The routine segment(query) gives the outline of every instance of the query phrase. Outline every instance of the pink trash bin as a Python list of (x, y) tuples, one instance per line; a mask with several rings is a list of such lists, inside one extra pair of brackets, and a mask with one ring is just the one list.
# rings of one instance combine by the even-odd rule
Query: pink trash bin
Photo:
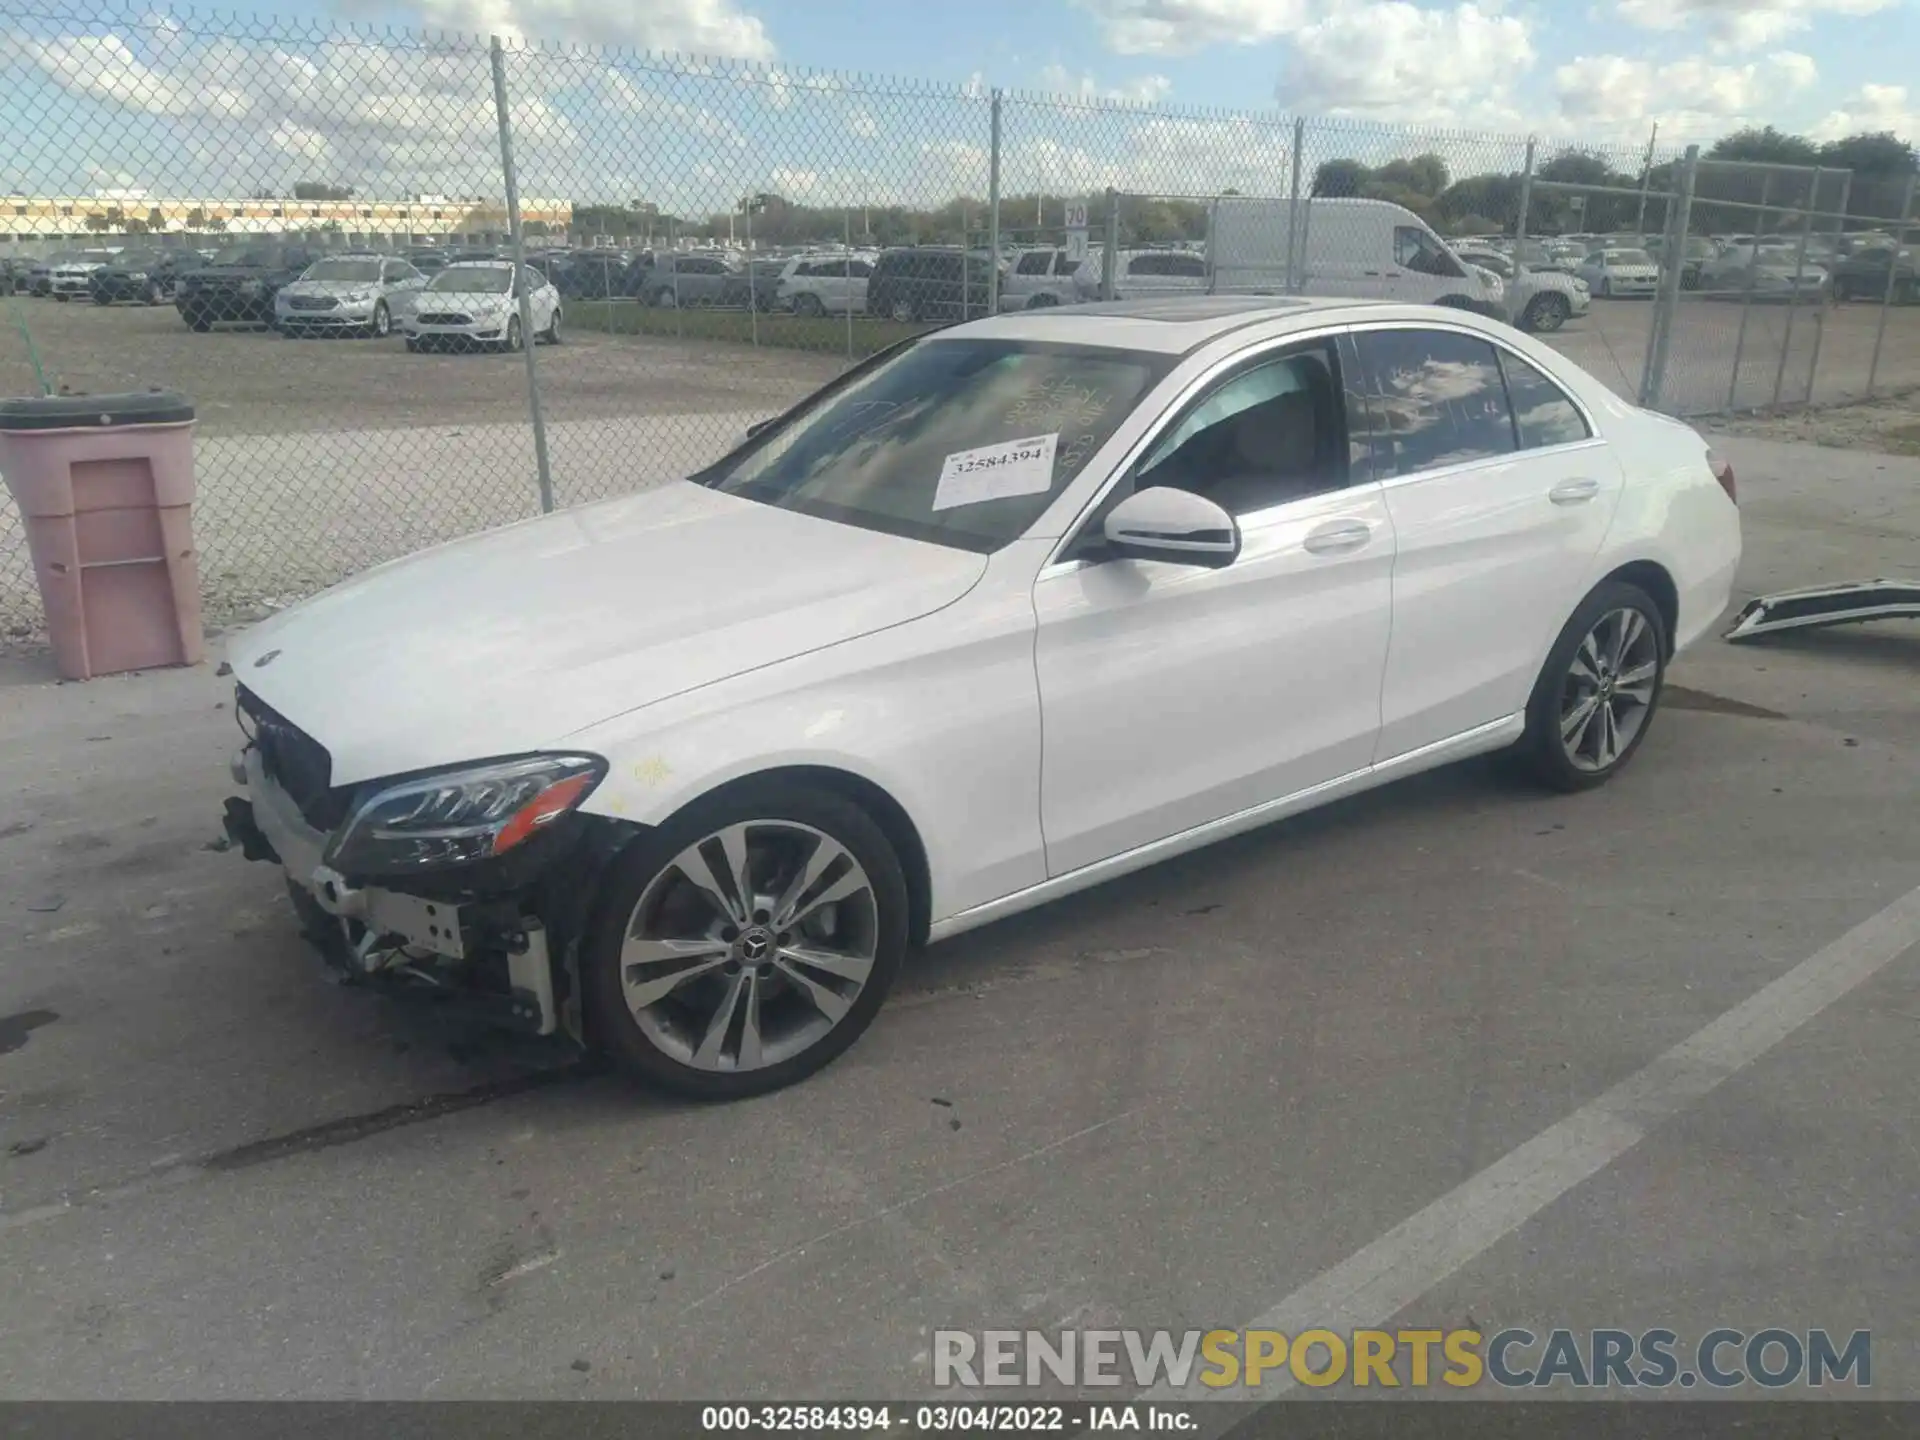
[(0, 471), (24, 521), (57, 668), (68, 679), (201, 662), (204, 656), (198, 568), (190, 514), (195, 491), (192, 404), (180, 393), (156, 391), (104, 396), (68, 395), (0, 400)]

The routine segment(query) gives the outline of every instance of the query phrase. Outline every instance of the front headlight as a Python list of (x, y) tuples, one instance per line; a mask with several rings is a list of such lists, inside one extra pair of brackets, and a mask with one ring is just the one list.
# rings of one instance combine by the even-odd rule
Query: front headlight
[(503, 854), (575, 809), (603, 778), (607, 767), (599, 757), (581, 754), (554, 754), (490, 763), (406, 781), (374, 793), (357, 807), (328, 850), (325, 863), (346, 874), (402, 874), (469, 864)]

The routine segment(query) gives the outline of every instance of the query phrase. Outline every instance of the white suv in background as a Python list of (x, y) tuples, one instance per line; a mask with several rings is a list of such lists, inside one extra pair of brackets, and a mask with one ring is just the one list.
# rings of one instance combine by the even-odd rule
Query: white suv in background
[[(1121, 251), (1115, 256), (1114, 300), (1148, 298), (1167, 295), (1205, 293), (1209, 286), (1209, 272), (1206, 258), (1193, 250), (1165, 248)], [(1076, 270), (1074, 279), (1079, 299), (1100, 300), (1104, 271), (1104, 254), (1095, 249)]]
[(868, 281), (876, 256), (869, 252), (800, 255), (788, 261), (777, 282), (775, 305), (802, 315), (865, 313)]
[(1082, 297), (1074, 280), (1080, 265), (1064, 248), (1043, 247), (1017, 251), (1001, 289), (1000, 310), (1013, 311), (1077, 303)]

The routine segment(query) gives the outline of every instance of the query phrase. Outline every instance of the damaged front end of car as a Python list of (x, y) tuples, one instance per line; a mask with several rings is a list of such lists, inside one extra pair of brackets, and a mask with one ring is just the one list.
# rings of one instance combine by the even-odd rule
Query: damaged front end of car
[(639, 832), (636, 827), (578, 813), (578, 806), (604, 778), (606, 765), (598, 756), (569, 752), (521, 755), (335, 787), (326, 748), (241, 686), (235, 706), (247, 742), (232, 761), (233, 777), (248, 793), (226, 800), (223, 822), (228, 839), (245, 857), (281, 866), (304, 933), (343, 980), (452, 1005), (489, 1024), (531, 1035), (561, 1035), (584, 1045), (577, 958), (607, 861)]

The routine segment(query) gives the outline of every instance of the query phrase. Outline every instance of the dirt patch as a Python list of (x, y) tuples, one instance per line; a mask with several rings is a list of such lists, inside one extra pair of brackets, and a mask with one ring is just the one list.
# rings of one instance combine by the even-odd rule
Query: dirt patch
[(1873, 402), (1795, 411), (1789, 413), (1723, 417), (1700, 423), (1705, 432), (1920, 457), (1920, 391)]

